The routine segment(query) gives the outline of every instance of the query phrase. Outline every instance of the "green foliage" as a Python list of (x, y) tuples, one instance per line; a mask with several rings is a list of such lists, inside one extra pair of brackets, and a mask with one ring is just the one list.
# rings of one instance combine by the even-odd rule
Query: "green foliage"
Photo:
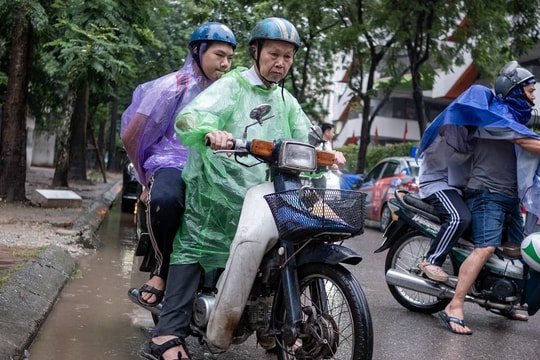
[[(0, 28), (0, 100), (6, 88), (11, 29), (18, 9), (25, 9), (36, 31), (36, 43), (29, 97), (31, 112), (37, 116), (38, 122), (54, 125), (67, 86), (83, 82), (90, 82), (92, 106), (103, 108), (112, 98), (119, 99), (119, 113), (130, 103), (132, 92), (136, 85), (175, 70), (182, 66), (187, 53), (187, 42), (194, 28), (205, 21), (220, 21), (228, 25), (235, 33), (239, 42), (232, 66), (248, 66), (252, 63), (247, 45), (251, 30), (258, 20), (271, 16), (285, 17), (297, 26), (303, 43), (296, 55), (293, 69), (285, 84), (313, 119), (320, 122), (326, 114), (328, 105), (324, 96), (334, 90), (330, 84), (335, 60), (341, 60), (352, 92), (359, 109), (372, 116), (370, 99), (388, 94), (397, 89), (409, 91), (410, 81), (404, 82), (404, 74), (409, 70), (407, 44), (415, 43), (429, 55), (429, 61), (417, 68), (423, 89), (429, 89), (437, 70), (444, 70), (463, 63), (463, 50), (472, 52), (476, 67), (483, 77), (492, 78), (505, 62), (522, 54), (537, 43), (540, 21), (539, 8), (540, 0), (492, 0), (488, 8), (480, 1), (439, 1), (373, 0), (361, 1), (339, 0), (322, 0), (315, 4), (301, 0), (263, 1), (247, 0), (195, 0), (176, 1), (104, 0), (96, 1), (62, 0), (45, 1), (31, 0), (0, 0), (0, 21), (5, 25)], [(355, 153), (347, 148), (350, 167), (356, 171), (358, 148)], [(365, 169), (373, 165), (370, 154), (380, 149), (368, 148)], [(108, 113), (102, 110), (96, 113), (94, 123), (102, 122)], [(361, 138), (369, 138), (370, 119), (365, 119), (368, 126), (362, 129)], [(385, 81), (376, 82), (378, 75), (385, 77)]]
[(356, 172), (357, 164), (358, 146), (356, 145), (348, 145), (338, 148), (334, 149), (341, 152), (342, 152), (346, 159), (346, 163), (344, 167), (343, 168), (344, 171), (348, 173), (354, 173)]
[[(366, 159), (366, 165), (365, 172), (369, 171), (374, 166), (381, 160), (388, 157), (397, 156), (409, 156), (411, 148), (419, 144), (416, 142), (408, 142), (402, 143), (388, 144), (384, 146), (376, 146), (368, 147)], [(357, 159), (359, 147), (358, 145), (349, 145), (334, 149), (343, 153), (347, 161), (344, 170), (349, 173), (355, 173), (357, 168)]]

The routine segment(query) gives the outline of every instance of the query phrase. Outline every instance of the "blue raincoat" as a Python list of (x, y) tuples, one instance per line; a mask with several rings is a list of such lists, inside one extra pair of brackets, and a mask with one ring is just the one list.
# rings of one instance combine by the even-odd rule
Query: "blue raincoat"
[[(430, 125), (423, 136), (419, 144), (418, 155), (422, 154), (437, 136), (441, 127), (446, 124), (461, 125), (470, 125), (484, 127), (496, 133), (498, 129), (511, 129), (515, 132), (513, 138), (530, 137), (540, 139), (540, 136), (525, 126), (531, 116), (531, 109), (523, 100), (508, 98), (504, 100), (496, 96), (485, 86), (473, 85), (446, 108)], [(516, 144), (518, 192), (526, 211), (540, 217), (540, 156), (526, 151)], [(529, 315), (534, 315), (540, 308), (540, 273), (530, 269), (526, 298)]]
[[(512, 129), (514, 133), (514, 139), (528, 137), (540, 139), (540, 136), (525, 126), (531, 116), (531, 108), (524, 100), (512, 98), (502, 99), (494, 95), (489, 88), (479, 85), (473, 85), (456, 99), (442, 112), (435, 119), (426, 130), (420, 142), (417, 155), (420, 156), (434, 140), (443, 125), (467, 125), (487, 128), (496, 132), (497, 129)], [(540, 217), (540, 176), (540, 156), (528, 152), (516, 145), (518, 189), (520, 198), (527, 211)]]

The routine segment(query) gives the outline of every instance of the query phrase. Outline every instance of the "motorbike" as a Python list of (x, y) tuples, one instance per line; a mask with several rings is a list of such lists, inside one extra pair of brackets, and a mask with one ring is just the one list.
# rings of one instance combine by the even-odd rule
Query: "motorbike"
[[(385, 263), (386, 282), (393, 297), (403, 306), (412, 311), (423, 313), (434, 313), (444, 309), (455, 293), (458, 271), (461, 265), (474, 248), (470, 229), (465, 232), (451, 251), (442, 267), (449, 275), (448, 281), (444, 283), (434, 281), (424, 277), (418, 265), (428, 251), (431, 243), (440, 228), (440, 222), (432, 205), (425, 202), (415, 194), (402, 190), (396, 190), (394, 199), (390, 200), (390, 208), (393, 214), (393, 220), (383, 234), (383, 243), (374, 253), (378, 253), (388, 250)], [(519, 246), (504, 242), (506, 235), (503, 231), (503, 246), (498, 248), (482, 269), (466, 297), (464, 301), (478, 304), (485, 309), (500, 315), (509, 316), (513, 310), (527, 311), (526, 299), (528, 272), (527, 267), (521, 260)]]
[[(273, 188), (264, 197), (272, 213), (279, 235), (278, 242), (266, 252), (261, 262), (240, 322), (234, 331), (233, 344), (241, 344), (254, 334), (261, 348), (275, 352), (278, 359), (371, 359), (373, 351), (373, 327), (367, 300), (359, 282), (343, 264), (356, 265), (362, 260), (361, 256), (343, 244), (344, 240), (358, 236), (364, 232), (364, 208), (365, 194), (356, 191), (319, 189), (302, 186), (300, 176), (301, 172), (314, 172), (320, 167), (333, 165), (334, 154), (316, 149), (313, 145), (286, 139), (270, 141), (255, 139), (247, 140), (248, 127), (268, 121), (272, 116), (265, 117), (271, 110), (271, 105), (264, 104), (256, 107), (249, 113), (254, 122), (246, 126), (242, 139), (234, 139), (234, 149), (214, 152), (232, 154), (237, 162), (243, 166), (268, 165), (269, 182), (255, 186), (262, 187), (269, 186)], [(191, 334), (212, 351), (212, 345), (207, 338), (209, 318), (214, 306), (218, 281), (223, 269), (217, 269), (203, 274), (194, 304), (190, 326)], [(148, 308), (158, 322), (161, 305)], [(136, 303), (138, 289), (130, 289), (129, 298)]]

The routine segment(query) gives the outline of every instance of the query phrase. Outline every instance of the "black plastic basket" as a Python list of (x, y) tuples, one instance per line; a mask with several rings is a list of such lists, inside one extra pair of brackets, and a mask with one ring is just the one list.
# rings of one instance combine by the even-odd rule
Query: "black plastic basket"
[(338, 236), (324, 236), (325, 240), (338, 240), (363, 233), (364, 219), (365, 193), (347, 190), (323, 189), (304, 188), (297, 190), (293, 190), (270, 194), (264, 196), (271, 210), (278, 228), (280, 237), (293, 241), (301, 240), (314, 237), (321, 237), (325, 234)]

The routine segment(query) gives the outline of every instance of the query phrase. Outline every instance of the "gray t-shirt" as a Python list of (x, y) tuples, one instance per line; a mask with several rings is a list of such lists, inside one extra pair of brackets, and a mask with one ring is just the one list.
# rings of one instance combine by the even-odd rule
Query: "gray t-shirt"
[(499, 129), (494, 131), (489, 129), (482, 128), (478, 128), (475, 135), (478, 139), (474, 151), (472, 168), (468, 188), (484, 190), (500, 193), (513, 198), (518, 197), (515, 145), (509, 140), (515, 137), (513, 130)]
[(475, 139), (472, 136), (473, 132), (464, 126), (458, 126), (450, 125), (445, 127), (444, 131), (436, 137), (432, 144), (425, 150), (423, 160), (420, 166), (419, 178), (420, 186), (419, 193), (421, 198), (426, 198), (438, 191), (449, 190), (455, 190), (459, 192), (466, 186), (469, 174), (472, 156), (472, 151)]

